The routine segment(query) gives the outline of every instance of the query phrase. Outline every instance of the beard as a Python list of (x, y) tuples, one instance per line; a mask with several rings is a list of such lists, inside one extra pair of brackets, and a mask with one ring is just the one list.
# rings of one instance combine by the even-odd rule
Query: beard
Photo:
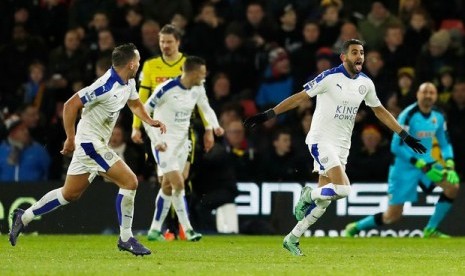
[(349, 70), (351, 74), (359, 74), (361, 72), (363, 63), (357, 64), (356, 63), (349, 60), (346, 61), (346, 62), (348, 66)]

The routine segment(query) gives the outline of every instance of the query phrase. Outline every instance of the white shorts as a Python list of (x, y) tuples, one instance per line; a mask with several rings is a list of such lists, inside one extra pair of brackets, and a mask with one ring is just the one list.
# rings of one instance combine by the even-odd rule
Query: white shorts
[(155, 150), (155, 145), (152, 143), (151, 145), (154, 158), (157, 164), (158, 172), (158, 176), (161, 176), (167, 172), (176, 171), (174, 170), (182, 172), (184, 169), (189, 152), (190, 142), (188, 139), (178, 140), (171, 139), (166, 142), (167, 148), (165, 152)]
[(320, 175), (327, 176), (327, 172), (328, 170), (337, 166), (342, 166), (343, 170), (345, 170), (345, 165), (347, 164), (347, 160), (349, 153), (349, 149), (331, 145), (327, 144), (317, 143), (319, 144), (308, 144), (309, 150), (314, 160), (314, 172), (318, 172)]
[(99, 172), (105, 172), (118, 161), (122, 159), (113, 151), (113, 150), (106, 145), (102, 144), (98, 144), (89, 142), (85, 143), (84, 142), (76, 145), (76, 149), (73, 154), (73, 156), (67, 172), (68, 175), (78, 175), (86, 173), (90, 173), (89, 182), (91, 182)]

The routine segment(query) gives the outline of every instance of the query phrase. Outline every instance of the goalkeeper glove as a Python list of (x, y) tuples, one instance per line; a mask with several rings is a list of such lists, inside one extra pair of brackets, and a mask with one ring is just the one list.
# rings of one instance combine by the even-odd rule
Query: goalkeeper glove
[(448, 182), (453, 185), (457, 185), (460, 181), (460, 179), (458, 175), (454, 169), (455, 168), (455, 164), (453, 160), (452, 159), (448, 159), (446, 162), (446, 176), (447, 182)]
[(442, 180), (444, 176), (444, 170), (440, 169), (437, 165), (436, 167), (436, 162), (431, 163), (427, 163), (422, 159), (411, 158), (410, 162), (417, 168), (423, 171), (429, 180), (436, 183), (442, 181)]

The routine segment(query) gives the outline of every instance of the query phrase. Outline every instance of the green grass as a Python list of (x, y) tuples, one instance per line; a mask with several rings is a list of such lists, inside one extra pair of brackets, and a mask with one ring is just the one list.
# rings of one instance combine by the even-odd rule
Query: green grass
[(159, 243), (150, 243), (143, 237), (138, 238), (153, 251), (152, 255), (144, 257), (135, 257), (128, 253), (118, 251), (116, 247), (117, 236), (83, 235), (57, 235), (21, 236), (16, 247), (11, 247), (7, 241), (7, 235), (2, 235), (0, 246), (0, 275), (181, 275), (336, 275), (465, 275), (465, 238), (439, 239), (401, 238), (359, 238), (355, 239), (333, 238), (301, 238), (301, 248), (307, 256), (295, 258), (282, 248), (282, 236), (206, 236), (200, 242), (194, 243), (179, 241)]

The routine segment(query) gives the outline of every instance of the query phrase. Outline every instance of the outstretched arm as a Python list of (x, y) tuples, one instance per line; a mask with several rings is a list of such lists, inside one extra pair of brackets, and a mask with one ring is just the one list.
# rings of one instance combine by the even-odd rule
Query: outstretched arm
[(388, 111), (382, 106), (372, 107), (372, 108), (377, 118), (393, 131), (398, 134), (403, 141), (413, 150), (418, 153), (426, 153), (426, 148), (421, 144), (419, 140), (415, 138), (406, 132), (392, 115), (389, 111)]
[(305, 91), (301, 91), (287, 98), (273, 108), (274, 111), (276, 115), (278, 115), (292, 109), (296, 108), (301, 102), (305, 100), (309, 100), (310, 97), (308, 95)]
[(381, 105), (382, 106), (372, 107), (372, 109), (378, 119), (394, 132), (398, 134), (403, 130), (403, 129), (397, 121), (392, 115), (389, 111), (388, 111)]
[(301, 91), (287, 98), (281, 102), (273, 108), (248, 118), (245, 120), (244, 125), (245, 127), (252, 128), (259, 124), (264, 122), (270, 119), (275, 117), (280, 114), (292, 109), (296, 108), (301, 102), (305, 100), (309, 100), (309, 96), (305, 91)]

